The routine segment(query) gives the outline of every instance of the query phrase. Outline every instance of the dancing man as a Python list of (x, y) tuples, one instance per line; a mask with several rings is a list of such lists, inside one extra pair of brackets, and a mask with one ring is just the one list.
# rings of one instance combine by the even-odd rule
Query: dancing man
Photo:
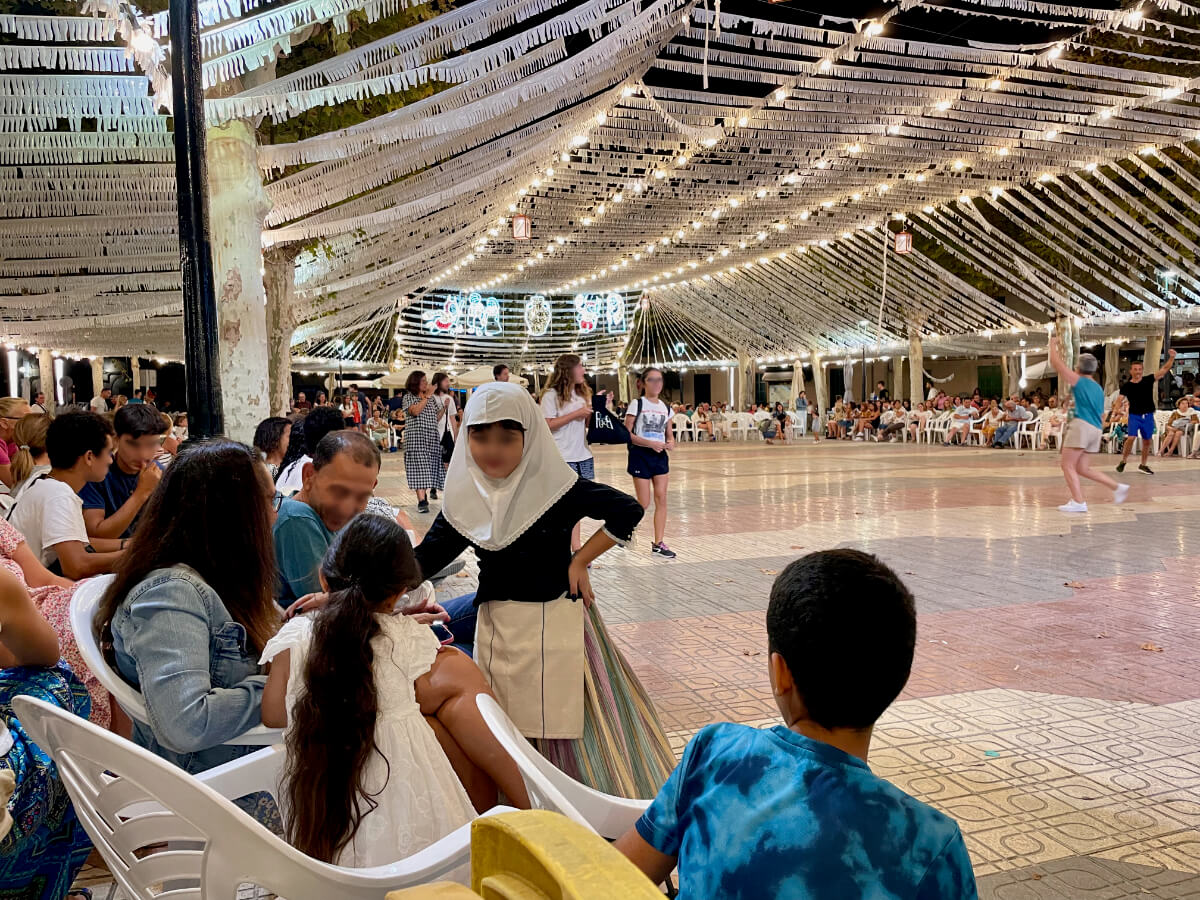
[(1122, 457), (1116, 468), (1117, 473), (1124, 471), (1136, 438), (1142, 438), (1140, 471), (1149, 475), (1155, 474), (1147, 464), (1151, 448), (1151, 442), (1156, 430), (1155, 418), (1157, 381), (1166, 375), (1172, 367), (1176, 354), (1175, 350), (1171, 349), (1163, 366), (1149, 378), (1144, 377), (1144, 364), (1138, 361), (1131, 364), (1129, 380), (1121, 386), (1120, 393), (1127, 398), (1129, 406), (1129, 419)]

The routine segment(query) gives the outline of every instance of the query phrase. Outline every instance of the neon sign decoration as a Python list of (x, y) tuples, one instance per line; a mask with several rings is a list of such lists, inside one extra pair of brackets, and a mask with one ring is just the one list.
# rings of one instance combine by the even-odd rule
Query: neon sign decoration
[(503, 332), (500, 303), (496, 297), (483, 298), (476, 292), (468, 296), (456, 295), (446, 297), (440, 307), (423, 311), (422, 315), (426, 330), (434, 334), (466, 334), (490, 337), (500, 336)]
[(610, 334), (622, 334), (627, 332), (627, 324), (624, 297), (614, 292), (603, 296), (579, 294), (574, 297), (574, 308), (577, 327), (581, 334), (595, 334), (602, 326)]
[(527, 332), (530, 337), (538, 337), (546, 335), (551, 329), (552, 309), (550, 302), (542, 295), (534, 295), (526, 300), (524, 313)]

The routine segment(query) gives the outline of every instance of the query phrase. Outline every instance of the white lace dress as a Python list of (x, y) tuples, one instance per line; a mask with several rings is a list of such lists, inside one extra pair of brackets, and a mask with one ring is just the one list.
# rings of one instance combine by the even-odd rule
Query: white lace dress
[[(364, 816), (352, 843), (345, 848), (336, 863), (347, 867), (368, 867), (395, 862), (422, 850), (473, 819), (476, 814), (466, 792), (416, 702), (414, 681), (431, 669), (440, 644), (429, 628), (405, 616), (378, 616), (382, 632), (371, 642), (375, 653), (374, 672), (379, 704), (375, 740), (385, 759), (374, 753), (368, 759), (365, 783), (378, 806)], [(291, 651), (286, 702), (290, 724), (295, 703), (304, 687), (303, 672), (312, 637), (312, 620), (305, 615), (290, 620), (266, 645), (259, 664), (267, 662), (286, 649)]]

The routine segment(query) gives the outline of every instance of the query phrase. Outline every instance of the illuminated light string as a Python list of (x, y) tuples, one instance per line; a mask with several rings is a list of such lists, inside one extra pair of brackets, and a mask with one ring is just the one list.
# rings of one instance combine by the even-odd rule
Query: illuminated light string
[[(1073, 41), (1092, 30), (1139, 26), (1145, 21), (1141, 7), (1131, 11), (1118, 10), (1106, 15), (1101, 22), (1083, 30)], [(971, 79), (980, 84), (985, 91), (1001, 90), (1008, 79), (1025, 70), (1025, 65), (1014, 65), (993, 74)], [(1060, 58), (1063, 49), (1072, 39), (1055, 43), (1033, 58), (1032, 67)], [(696, 213), (691, 219), (692, 228), (712, 227), (722, 219), (719, 206), (704, 214)], [(966, 87), (954, 93), (953, 102), (949, 99), (941, 99), (932, 104), (922, 116), (949, 110), (953, 103), (962, 99), (967, 91)], [(1152, 103), (1173, 99), (1181, 94), (1181, 87), (1171, 87), (1147, 99)], [(883, 32), (883, 25), (879, 22), (873, 22), (866, 30), (872, 37)], [(1094, 115), (1093, 119), (1103, 121), (1112, 117), (1113, 109), (1106, 109)], [(589, 275), (560, 286), (559, 290), (566, 290), (588, 280)], [(770, 97), (778, 103), (786, 98), (786, 88), (780, 88)], [(861, 152), (861, 145), (853, 143), (847, 147), (846, 154), (853, 156)], [(966, 160), (960, 159), (951, 164), (954, 171), (960, 171), (967, 167)], [(1004, 157), (1009, 154), (1009, 146), (1003, 145), (994, 150), (997, 156)], [(668, 234), (663, 239), (664, 244), (681, 240), (677, 230), (674, 235)], [(794, 172), (780, 177), (784, 183), (793, 183), (798, 177)], [(590, 276), (591, 281), (602, 276), (613, 267), (605, 267)], [(730, 198), (730, 207), (735, 208), (747, 199)], [(758, 199), (764, 199), (769, 193), (764, 189), (759, 189), (754, 196)], [(926, 174), (922, 172), (909, 176), (916, 181), (924, 181)], [(583, 216), (584, 224), (591, 225), (597, 220), (594, 216)], [(628, 249), (613, 266), (621, 265), (630, 253)], [(1124, 109), (1138, 105), (1135, 100), (1124, 101)], [(687, 155), (681, 155), (675, 164), (688, 163)], [(889, 186), (885, 182), (876, 189), (881, 193), (886, 192)], [(823, 168), (827, 158), (823, 157), (817, 161), (817, 168)], [(660, 168), (652, 170), (656, 176), (664, 174), (665, 169)], [(853, 194), (850, 200), (857, 201), (862, 199), (862, 194)], [(602, 216), (605, 204), (601, 203), (595, 207)], [(932, 161), (930, 167), (939, 168), (938, 161)], [(818, 63), (818, 71), (828, 71), (830, 67), (823, 68)], [(635, 281), (633, 287), (644, 286)], [(801, 216), (810, 211), (803, 210)], [(889, 128), (889, 133), (897, 133)]]

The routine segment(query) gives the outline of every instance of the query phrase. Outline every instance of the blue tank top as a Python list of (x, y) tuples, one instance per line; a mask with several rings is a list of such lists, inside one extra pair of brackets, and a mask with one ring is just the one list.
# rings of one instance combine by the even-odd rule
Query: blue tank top
[(1102, 422), (1104, 399), (1104, 392), (1100, 385), (1090, 378), (1081, 375), (1072, 389), (1075, 406), (1075, 416), (1099, 429), (1103, 427)]

